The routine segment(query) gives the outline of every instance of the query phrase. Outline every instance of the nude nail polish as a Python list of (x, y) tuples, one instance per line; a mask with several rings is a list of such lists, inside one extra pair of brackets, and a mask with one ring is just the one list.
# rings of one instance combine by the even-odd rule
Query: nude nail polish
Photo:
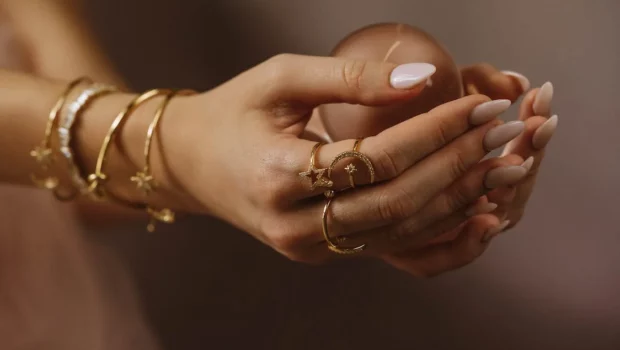
[(534, 161), (534, 157), (533, 156), (529, 156), (521, 165), (521, 167), (523, 167), (528, 173), (533, 165)]
[(469, 118), (470, 124), (475, 125), (480, 125), (488, 122), (492, 120), (499, 115), (507, 110), (511, 106), (511, 101), (506, 99), (500, 99), (486, 102), (479, 105), (474, 108), (471, 113)]
[(474, 205), (467, 210), (465, 214), (467, 215), (465, 216), (471, 217), (477, 215), (486, 214), (494, 211), (498, 206), (497, 204), (490, 202), (479, 205)]
[(502, 223), (495, 227), (488, 230), (482, 240), (483, 244), (488, 242), (494, 237), (501, 233), (509, 226), (510, 222), (510, 220), (506, 220), (502, 222)]
[(491, 151), (500, 147), (504, 145), (518, 136), (523, 132), (525, 126), (523, 122), (519, 121), (513, 121), (508, 123), (497, 126), (487, 132), (484, 139), (483, 143), (486, 150)]
[(517, 183), (525, 177), (528, 171), (524, 167), (520, 166), (503, 166), (491, 170), (486, 174), (484, 184), (488, 189), (491, 189), (513, 185)]
[(558, 117), (559, 116), (555, 115), (550, 118), (537, 129), (534, 134), (532, 138), (532, 143), (533, 147), (537, 149), (541, 149), (545, 147), (551, 139), (557, 127), (558, 121)]
[(403, 90), (412, 88), (420, 83), (424, 82), (436, 72), (436, 68), (434, 65), (427, 63), (410, 63), (400, 65), (393, 70), (390, 77), (390, 83), (393, 88)]
[(553, 96), (554, 91), (553, 86), (551, 82), (547, 82), (542, 85), (535, 98), (533, 105), (533, 110), (536, 115), (541, 116), (549, 116), (551, 112), (551, 104)]
[(523, 75), (513, 71), (505, 70), (501, 72), (506, 75), (510, 76), (514, 78), (518, 81), (522, 88), (523, 92), (525, 92), (529, 90), (531, 86), (529, 79)]

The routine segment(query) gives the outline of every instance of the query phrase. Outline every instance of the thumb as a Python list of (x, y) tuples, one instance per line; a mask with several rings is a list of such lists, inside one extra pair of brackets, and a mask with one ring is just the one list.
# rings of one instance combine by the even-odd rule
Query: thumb
[(321, 104), (342, 102), (346, 103), (373, 106), (385, 105), (409, 99), (419, 94), (424, 88), (429, 77), (435, 73), (436, 69), (434, 65), (426, 63), (412, 63), (400, 65), (384, 62), (376, 62), (338, 58), (294, 55), (285, 54), (277, 56), (266, 62), (266, 66), (261, 68), (270, 75), (267, 101), (299, 102), (313, 107)]

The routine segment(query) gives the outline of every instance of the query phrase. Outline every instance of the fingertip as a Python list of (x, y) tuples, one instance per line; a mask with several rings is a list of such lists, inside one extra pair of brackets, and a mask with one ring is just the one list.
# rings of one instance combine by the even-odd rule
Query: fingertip
[(407, 63), (395, 67), (390, 74), (390, 85), (394, 88), (400, 90), (409, 90), (419, 86), (423, 89), (430, 77), (436, 72), (436, 68), (433, 64), (427, 63)]

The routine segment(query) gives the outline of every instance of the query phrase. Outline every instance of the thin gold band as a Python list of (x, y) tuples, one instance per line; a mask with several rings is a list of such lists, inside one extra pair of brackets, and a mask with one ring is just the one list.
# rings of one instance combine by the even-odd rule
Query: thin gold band
[(110, 146), (115, 139), (118, 132), (129, 115), (143, 103), (153, 98), (161, 95), (170, 93), (170, 90), (164, 89), (152, 89), (138, 96), (128, 104), (126, 108), (120, 112), (114, 120), (104, 140), (98, 156), (95, 172), (86, 177), (89, 182), (89, 192), (99, 198), (111, 197), (104, 189), (103, 184), (108, 180), (108, 176), (103, 172), (107, 161), (107, 157)]
[[(152, 121), (148, 128), (146, 138), (144, 149), (144, 155), (145, 161), (143, 170), (136, 173), (130, 180), (136, 184), (137, 188), (146, 196), (155, 191), (157, 186), (154, 180), (151, 169), (151, 159), (152, 141), (161, 119), (167, 107), (172, 99), (177, 96), (187, 96), (197, 93), (192, 90), (183, 90), (175, 92), (168, 93), (158, 108)], [(147, 226), (148, 232), (154, 232), (157, 221), (168, 223), (174, 223), (175, 219), (175, 213), (171, 210), (167, 208), (157, 209), (151, 207), (147, 207), (147, 212), (151, 218)]]
[(324, 238), (327, 243), (328, 249), (336, 253), (344, 255), (349, 255), (359, 253), (365, 249), (366, 249), (366, 244), (363, 244), (356, 247), (350, 248), (342, 247), (337, 244), (337, 242), (334, 242), (330, 236), (328, 230), (328, 215), (330, 206), (334, 198), (331, 197), (326, 199), (326, 202), (323, 210), (322, 217), (322, 230)]

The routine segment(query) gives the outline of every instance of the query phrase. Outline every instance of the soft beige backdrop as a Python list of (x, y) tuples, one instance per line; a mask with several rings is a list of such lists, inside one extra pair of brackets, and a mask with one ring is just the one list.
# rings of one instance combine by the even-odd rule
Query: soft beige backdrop
[(554, 111), (560, 115), (560, 124), (526, 217), (518, 228), (497, 239), (483, 258), (468, 268), (430, 281), (418, 281), (375, 262), (352, 262), (312, 268), (289, 262), (242, 233), (207, 219), (192, 219), (154, 235), (144, 234), (141, 225), (126, 231), (92, 233), (93, 238), (114, 249), (136, 278), (149, 322), (166, 349), (240, 348), (290, 349), (620, 349), (620, 230), (618, 221), (620, 190), (620, 105), (618, 99), (620, 92), (620, 2), (613, 0), (442, 1), (384, 0), (196, 0), (192, 1), (118, 0), (89, 0), (89, 17), (117, 65), (136, 88), (170, 85), (208, 89), (268, 57), (281, 52), (325, 55), (342, 36), (361, 26), (380, 21), (398, 21), (420, 26), (441, 39), (462, 64), (484, 61), (526, 74), (536, 86), (550, 79), (555, 87)]

